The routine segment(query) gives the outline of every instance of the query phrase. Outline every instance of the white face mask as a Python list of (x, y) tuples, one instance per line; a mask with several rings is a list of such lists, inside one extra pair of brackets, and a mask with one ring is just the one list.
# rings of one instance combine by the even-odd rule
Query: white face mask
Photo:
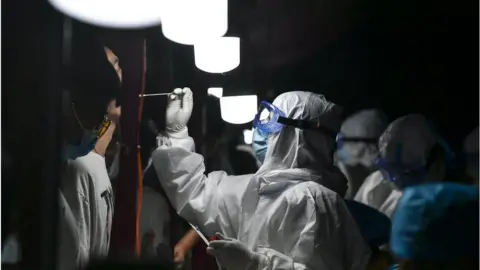
[(120, 150), (119, 152), (118, 150), (114, 157), (113, 161), (109, 169), (109, 176), (111, 180), (117, 178), (119, 171), (120, 154)]

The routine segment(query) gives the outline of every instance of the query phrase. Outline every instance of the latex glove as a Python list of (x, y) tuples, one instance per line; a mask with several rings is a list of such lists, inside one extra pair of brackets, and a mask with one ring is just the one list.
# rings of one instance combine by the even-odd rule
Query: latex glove
[(168, 97), (168, 102), (166, 110), (166, 131), (169, 136), (174, 135), (171, 137), (177, 137), (176, 134), (186, 133), (186, 128), (192, 112), (193, 108), (193, 95), (192, 91), (188, 88), (176, 88)]
[(225, 268), (229, 270), (251, 270), (264, 268), (268, 264), (267, 257), (261, 254), (253, 252), (247, 248), (244, 244), (239, 241), (235, 239), (226, 237), (219, 233), (215, 234), (222, 240), (215, 240), (210, 242), (207, 248), (207, 253), (216, 257), (222, 268)]

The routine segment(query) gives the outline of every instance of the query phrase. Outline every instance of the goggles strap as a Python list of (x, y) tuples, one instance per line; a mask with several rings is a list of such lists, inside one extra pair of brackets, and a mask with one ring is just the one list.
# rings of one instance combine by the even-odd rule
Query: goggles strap
[(280, 116), (279, 116), (277, 120), (278, 123), (298, 128), (304, 130), (308, 130), (317, 131), (328, 134), (334, 138), (336, 137), (336, 132), (335, 132), (329, 128), (321, 126), (318, 122), (305, 120), (300, 120), (292, 119)]
[(366, 143), (377, 144), (378, 142), (378, 138), (374, 138), (358, 137), (342, 137), (340, 140), (343, 142), (353, 142)]

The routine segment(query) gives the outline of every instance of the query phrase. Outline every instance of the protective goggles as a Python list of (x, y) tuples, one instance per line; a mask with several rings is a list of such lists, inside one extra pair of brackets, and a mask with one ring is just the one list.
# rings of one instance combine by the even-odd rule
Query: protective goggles
[[(411, 176), (421, 177), (422, 174), (425, 173), (430, 166), (435, 160), (435, 156), (431, 152), (427, 160), (425, 165), (413, 164), (407, 164), (402, 162), (403, 147), (402, 144), (397, 144), (396, 149), (395, 158), (395, 162), (387, 162), (383, 157), (377, 157), (375, 163), (378, 168), (382, 173), (385, 176), (392, 181), (397, 181), (400, 177)], [(437, 148), (439, 145), (446, 155), (445, 160), (447, 167), (454, 164), (455, 159), (455, 155), (446, 142), (442, 138), (438, 137), (437, 140)]]
[[(377, 157), (375, 163), (379, 170), (385, 178), (390, 180), (390, 181), (394, 182), (398, 181), (399, 178), (404, 177), (418, 176), (425, 172), (425, 166), (418, 166), (407, 165), (396, 162), (397, 163), (387, 162), (384, 158)], [(401, 181), (405, 183), (405, 180)]]
[(272, 104), (265, 101), (261, 101), (258, 112), (253, 121), (253, 127), (257, 129), (262, 134), (279, 133), (284, 126), (290, 126), (304, 130), (312, 130), (326, 133), (335, 137), (335, 132), (334, 132), (328, 128), (320, 126), (319, 121), (300, 120), (296, 119), (287, 118), (284, 112)]
[(341, 149), (343, 147), (345, 143), (362, 143), (371, 144), (377, 146), (378, 144), (378, 138), (355, 137), (347, 137), (342, 134), (343, 133), (338, 133), (336, 139), (337, 149)]

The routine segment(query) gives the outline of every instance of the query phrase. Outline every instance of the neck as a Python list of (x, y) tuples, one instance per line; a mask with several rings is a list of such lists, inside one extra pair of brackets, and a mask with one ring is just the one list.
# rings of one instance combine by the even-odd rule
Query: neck
[(112, 138), (116, 128), (116, 125), (113, 121), (110, 126), (103, 136), (100, 138), (98, 140), (94, 149), (94, 151), (98, 154), (102, 156), (105, 156), (108, 146), (112, 140)]

